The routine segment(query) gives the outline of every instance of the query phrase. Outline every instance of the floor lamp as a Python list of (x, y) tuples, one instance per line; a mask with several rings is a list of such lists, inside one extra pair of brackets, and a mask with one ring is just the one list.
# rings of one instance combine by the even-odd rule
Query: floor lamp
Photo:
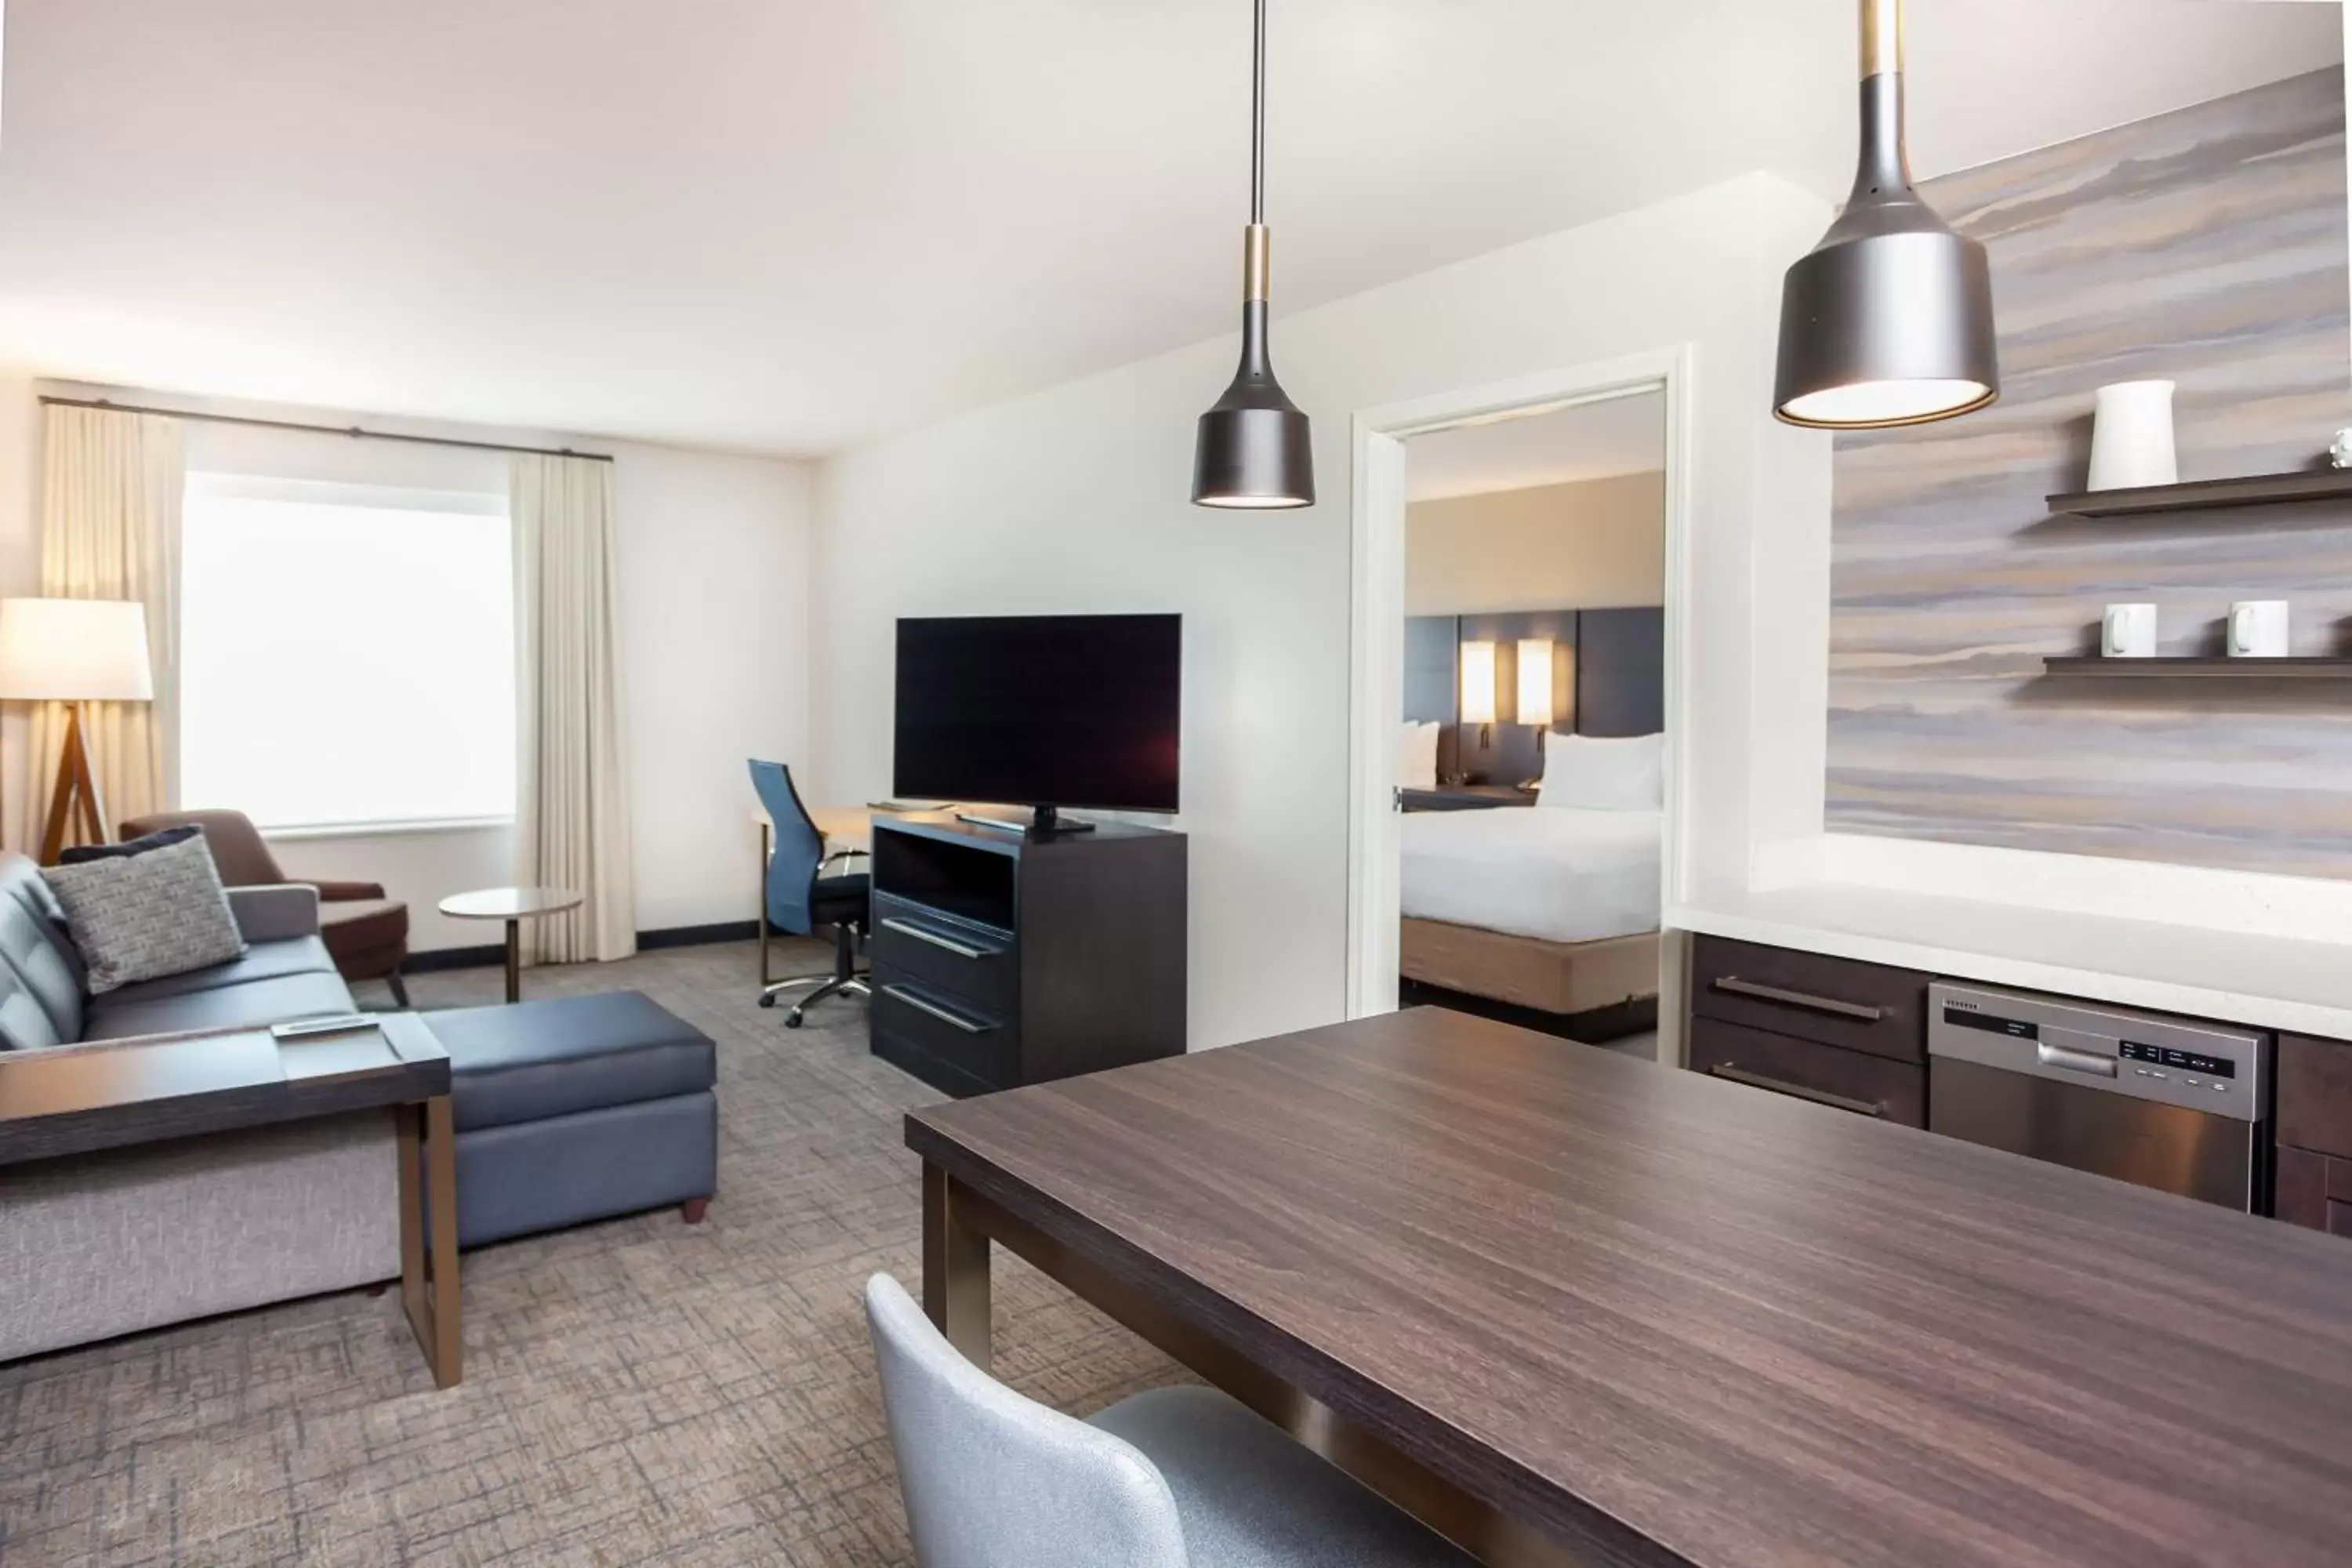
[(39, 853), (41, 864), (55, 864), (66, 845), (69, 826), (79, 822), (84, 841), (104, 843), (110, 839), (104, 802), (95, 777), (82, 725), (82, 704), (90, 701), (149, 701), (153, 696), (143, 605), (132, 601), (47, 598), (0, 599), (0, 699), (68, 703), (68, 721)]

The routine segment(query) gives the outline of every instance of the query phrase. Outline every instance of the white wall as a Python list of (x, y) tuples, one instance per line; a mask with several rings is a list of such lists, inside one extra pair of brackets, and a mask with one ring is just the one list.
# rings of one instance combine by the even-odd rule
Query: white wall
[[(1664, 601), (1665, 506), (1663, 471), (1428, 500), (1408, 507), (1404, 603), (1408, 616), (1454, 615), (1553, 609), (1660, 605)], [(1413, 462), (1413, 445), (1407, 444), (1407, 464)]]
[[(38, 577), (38, 462), (40, 415), (35, 384), (28, 372), (0, 367), (0, 597), (29, 595), (37, 591)], [(12, 838), (19, 830), (27, 783), (23, 774), (29, 708), (21, 703), (0, 704), (0, 834)]]
[[(755, 754), (806, 763), (810, 474), (805, 465), (531, 431), (491, 430), (358, 415), (135, 394), (0, 374), (0, 593), (30, 593), (37, 580), (37, 389), (427, 435), (560, 446), (614, 454), (620, 521), (621, 662), (632, 797), (636, 925), (643, 930), (750, 920), (757, 910), (757, 837), (744, 760)], [(379, 880), (409, 904), (415, 951), (499, 942), (498, 926), (446, 920), (434, 908), (446, 893), (512, 880), (513, 832), (504, 826), (278, 838), (273, 848), (290, 876)], [(502, 453), (262, 430), (190, 421), (185, 429), (190, 468), (504, 494), (509, 462)], [(0, 783), (10, 804), (22, 799), (22, 715), (13, 703), (0, 720)], [(430, 637), (430, 626), (387, 628), (393, 636)], [(22, 814), (11, 807), (5, 819), (12, 835)]]
[[(1191, 1039), (1197, 1048), (1330, 1021), (1345, 1012), (1349, 675), (1350, 412), (1504, 378), (1690, 343), (1696, 366), (1691, 595), (1684, 608), (1694, 667), (1680, 761), (1694, 781), (1688, 884), (1745, 879), (1750, 817), (1786, 808), (1753, 752), (1751, 706), (1759, 637), (1796, 641), (1817, 664), (1826, 654), (1828, 439), (1775, 426), (1769, 414), (1779, 274), (1828, 222), (1826, 205), (1761, 174), (1278, 320), (1276, 360), (1291, 395), (1314, 415), (1320, 506), (1302, 513), (1219, 513), (1187, 503), (1194, 419), (1230, 378), (1237, 343), (1223, 339), (868, 445), (825, 462), (817, 478), (814, 756), (821, 798), (866, 800), (889, 788), (892, 622), (916, 614), (1178, 610), (1187, 616), (1182, 828), (1192, 836)], [(1751, 584), (1767, 579), (1782, 594), (1818, 568), (1812, 597), (1775, 602), (1767, 626), (1751, 614)], [(1810, 770), (1818, 822), (1822, 757), (1815, 739)]]

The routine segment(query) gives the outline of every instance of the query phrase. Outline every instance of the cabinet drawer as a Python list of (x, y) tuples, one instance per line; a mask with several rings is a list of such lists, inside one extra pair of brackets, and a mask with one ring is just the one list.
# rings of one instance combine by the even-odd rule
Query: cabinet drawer
[(2277, 1127), (2279, 1142), (2352, 1161), (2352, 1044), (2283, 1034), (2279, 1041), (2277, 1061)]
[(1926, 993), (1931, 975), (1801, 952), (1703, 936), (1694, 944), (1691, 1007), (1699, 1016), (1906, 1063), (1924, 1064)]
[(2352, 1160), (2338, 1159), (2307, 1149), (2282, 1145), (2277, 1151), (2275, 1215), (2278, 1219), (2306, 1227), (2345, 1234), (2347, 1223), (2352, 1223)]
[(1926, 1069), (1922, 1067), (1708, 1018), (1699, 1018), (1692, 1024), (1688, 1055), (1689, 1068), (1723, 1079), (1915, 1127), (1925, 1127)]
[[(955, 1092), (987, 1092), (1017, 1081), (1018, 1036), (1010, 1023), (978, 1010), (968, 1002), (925, 984), (919, 977), (877, 962), (871, 972), (871, 1037), (876, 1052)], [(901, 1058), (909, 1055), (948, 1069), (944, 1075), (933, 1074)]]
[(932, 990), (943, 990), (977, 1005), (980, 1012), (1002, 1019), (1013, 1014), (1019, 993), (1017, 952), (1010, 938), (989, 929), (946, 918), (924, 905), (878, 893), (874, 899), (868, 948), (875, 964), (898, 970)]

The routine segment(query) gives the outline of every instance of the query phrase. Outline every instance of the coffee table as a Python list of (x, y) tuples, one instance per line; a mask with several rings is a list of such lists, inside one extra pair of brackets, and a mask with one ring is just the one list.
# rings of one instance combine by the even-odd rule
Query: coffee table
[(505, 999), (509, 1005), (520, 1000), (520, 921), (567, 910), (583, 903), (583, 895), (576, 890), (542, 887), (506, 887), (459, 893), (441, 900), (437, 907), (442, 914), (457, 919), (499, 920), (505, 922)]
[(150, 1037), (0, 1053), (0, 1165), (386, 1107), (393, 1110), (398, 1131), (397, 1177), (404, 1310), (439, 1388), (459, 1382), (461, 1347), (450, 1061), (428, 1026), (415, 1014), (372, 1015), (362, 1027), (333, 1036), (278, 1040), (266, 1028)]

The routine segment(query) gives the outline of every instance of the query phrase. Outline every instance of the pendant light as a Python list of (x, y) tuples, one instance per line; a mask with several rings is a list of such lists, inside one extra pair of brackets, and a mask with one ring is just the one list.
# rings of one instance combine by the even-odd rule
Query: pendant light
[(1785, 279), (1774, 411), (1787, 423), (1821, 428), (1872, 428), (1927, 423), (1974, 412), (1999, 397), (1997, 347), (1989, 264), (1984, 246), (1952, 230), (1913, 190), (1905, 146), (1904, 47), (1901, 0), (1861, 0), (1861, 149), (1855, 184), (1843, 212), (1816, 247), (1790, 269)]
[(1233, 509), (1288, 509), (1312, 506), (1315, 502), (1309, 420), (1282, 391), (1270, 366), (1267, 346), (1269, 237), (1264, 221), (1266, 0), (1255, 0), (1251, 220), (1245, 231), (1243, 343), (1238, 374), (1222, 397), (1198, 422), (1192, 500), (1198, 505)]

